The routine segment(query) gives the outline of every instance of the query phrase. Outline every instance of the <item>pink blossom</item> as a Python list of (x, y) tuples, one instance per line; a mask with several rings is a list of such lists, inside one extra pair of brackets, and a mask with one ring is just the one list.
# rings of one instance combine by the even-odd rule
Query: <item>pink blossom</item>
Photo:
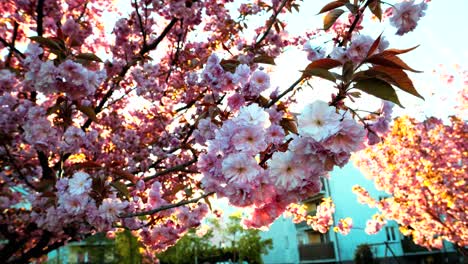
[(254, 126), (249, 126), (244, 128), (243, 128), (236, 134), (232, 138), (232, 142), (236, 150), (258, 153), (256, 152), (262, 151), (268, 146), (265, 140), (265, 136), (264, 131)]
[(239, 83), (242, 85), (243, 85), (247, 84), (250, 74), (250, 68), (248, 65), (244, 64), (240, 64), (239, 67), (238, 65), (234, 74), (233, 80), (235, 83)]
[(313, 61), (324, 58), (325, 56), (325, 48), (319, 46), (315, 46), (310, 43), (310, 41), (308, 41), (304, 46), (304, 51), (308, 52), (307, 53), (307, 58), (309, 61)]
[(70, 152), (72, 153), (78, 151), (84, 142), (86, 135), (81, 128), (80, 128), (73, 126), (69, 126), (65, 132), (63, 136), (63, 141), (61, 145), (65, 152)]
[(390, 21), (391, 25), (397, 28), (399, 30), (395, 33), (398, 35), (403, 35), (415, 29), (420, 18), (424, 16), (426, 12), (424, 12), (427, 8), (427, 4), (423, 1), (418, 4), (414, 4), (415, 0), (406, 0), (401, 2), (394, 5), (392, 13), (392, 17), (390, 17)]
[(89, 191), (92, 181), (89, 174), (85, 172), (81, 171), (77, 172), (75, 172), (68, 182), (68, 192), (73, 195), (79, 195)]
[(372, 218), (366, 222), (366, 226), (365, 231), (367, 234), (377, 234), (382, 228), (386, 223), (385, 219), (380, 215), (379, 214), (375, 214)]
[(89, 196), (85, 194), (75, 195), (65, 194), (59, 198), (59, 205), (61, 205), (66, 212), (73, 215), (77, 215), (81, 213), (85, 212), (87, 204), (88, 204)]
[(98, 207), (100, 217), (110, 222), (114, 221), (118, 216), (119, 214), (123, 213), (123, 209), (125, 209), (127, 205), (127, 203), (114, 198), (105, 198), (99, 208)]
[(341, 116), (337, 114), (334, 107), (329, 106), (326, 102), (320, 101), (315, 101), (315, 102), (306, 106), (302, 112), (298, 117), (298, 129), (300, 134), (310, 136), (317, 141), (321, 141), (329, 137), (337, 132), (340, 128), (340, 122)]
[(286, 190), (292, 190), (298, 186), (302, 185), (302, 179), (306, 176), (302, 167), (298, 162), (293, 152), (288, 151), (286, 152), (274, 152), (272, 159), (268, 162), (269, 168), (270, 176), (274, 184), (279, 188)]
[(255, 71), (252, 75), (248, 86), (248, 90), (246, 91), (249, 96), (257, 96), (263, 91), (270, 87), (270, 78), (268, 74), (262, 71)]
[(334, 229), (335, 232), (338, 232), (342, 234), (343, 235), (348, 235), (351, 230), (353, 226), (353, 222), (351, 218), (349, 217), (348, 217), (344, 219), (340, 219), (338, 223)]
[(255, 126), (264, 127), (269, 127), (270, 125), (269, 116), (267, 112), (256, 104), (251, 104), (251, 105), (244, 107), (241, 108), (239, 114), (235, 119), (237, 121), (241, 124), (251, 125)]
[(260, 168), (256, 162), (254, 158), (242, 153), (232, 154), (225, 158), (222, 163), (222, 171), (225, 176), (230, 182), (234, 181), (239, 182), (250, 182), (254, 180), (254, 179), (259, 173)]
[(364, 144), (363, 144), (366, 132), (362, 125), (359, 124), (353, 119), (348, 115), (341, 123), (341, 127), (339, 131), (334, 135), (328, 138), (323, 144), (325, 147), (335, 153), (345, 152), (349, 153), (353, 152), (358, 151), (364, 148)]
[(236, 111), (240, 109), (244, 104), (245, 106), (245, 101), (244, 96), (238, 93), (236, 93), (234, 94), (228, 98), (228, 106), (232, 109), (230, 110)]

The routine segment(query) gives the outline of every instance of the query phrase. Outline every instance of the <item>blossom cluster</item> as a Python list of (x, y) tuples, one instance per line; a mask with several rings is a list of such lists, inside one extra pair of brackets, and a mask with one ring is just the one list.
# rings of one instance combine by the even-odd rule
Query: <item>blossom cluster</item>
[[(212, 139), (207, 141), (207, 153), (201, 156), (198, 165), (204, 176), (202, 181), (204, 188), (208, 191), (216, 191), (219, 196), (228, 198), (233, 205), (240, 206), (255, 206), (253, 218), (245, 222), (248, 226), (261, 227), (269, 224), (282, 213), (288, 204), (302, 200), (320, 191), (321, 187), (320, 177), (325, 176), (335, 165), (342, 166), (348, 162), (351, 153), (364, 147), (365, 131), (348, 113), (342, 112), (337, 113), (334, 107), (330, 107), (326, 102), (317, 101), (306, 106), (302, 113), (297, 117), (297, 123), (299, 135), (292, 135), (285, 137), (275, 111), (272, 116), (255, 104), (241, 108), (237, 116), (225, 122), (215, 133)], [(284, 151), (274, 152), (268, 161), (264, 162), (265, 156), (275, 148), (278, 148), (288, 140), (288, 148)]]
[(406, 231), (404, 235), (411, 235), (416, 243), (428, 247), (438, 247), (442, 246), (441, 240), (447, 240), (462, 246), (466, 246), (466, 203), (465, 194), (467, 153), (462, 151), (466, 148), (466, 136), (467, 122), (455, 117), (450, 117), (450, 124), (445, 124), (441, 119), (431, 118), (421, 122), (408, 117), (401, 117), (395, 120), (391, 131), (385, 135), (381, 143), (372, 146), (355, 157), (356, 164), (366, 176), (374, 180), (376, 187), (387, 192), (390, 196), (379, 201), (372, 199), (366, 191), (360, 187), (352, 188), (358, 195), (360, 201), (379, 209), (381, 215), (369, 222), (368, 232), (373, 233), (378, 231), (385, 222), (384, 219), (395, 220)]

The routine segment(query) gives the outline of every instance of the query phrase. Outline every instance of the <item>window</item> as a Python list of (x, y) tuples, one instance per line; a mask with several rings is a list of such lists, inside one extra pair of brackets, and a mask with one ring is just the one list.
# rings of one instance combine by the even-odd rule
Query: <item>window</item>
[(396, 241), (397, 239), (397, 233), (398, 233), (395, 226), (386, 226), (385, 228), (387, 241)]
[(325, 187), (327, 179), (323, 177), (320, 177), (320, 181), (322, 186), (321, 187), (321, 192), (325, 192), (326, 191)]
[(318, 232), (311, 229), (305, 231), (307, 235), (308, 240), (308, 244), (322, 244), (330, 242), (329, 236), (328, 233), (323, 234), (319, 232)]
[(311, 215), (315, 215), (316, 213), (317, 208), (323, 200), (319, 199), (317, 200), (309, 201), (305, 203), (305, 204), (307, 208), (307, 213)]
[(297, 236), (298, 243), (299, 245), (303, 245), (307, 244), (306, 237), (304, 233), (298, 233)]

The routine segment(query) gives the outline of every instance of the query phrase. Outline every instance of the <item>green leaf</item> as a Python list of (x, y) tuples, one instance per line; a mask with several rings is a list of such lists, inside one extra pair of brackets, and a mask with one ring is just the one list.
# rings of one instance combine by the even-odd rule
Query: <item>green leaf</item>
[(377, 97), (384, 100), (390, 101), (398, 105), (403, 108), (394, 89), (390, 84), (385, 81), (375, 78), (371, 78), (369, 79), (360, 80), (356, 82), (354, 87), (360, 90), (369, 94)]
[(326, 14), (324, 18), (323, 24), (324, 30), (328, 30), (336, 21), (344, 12), (344, 10), (340, 9), (334, 9)]
[(329, 71), (325, 69), (319, 68), (314, 68), (307, 70), (303, 71), (303, 78), (315, 76), (320, 77), (324, 79), (328, 80), (332, 82), (336, 82), (336, 77)]
[(342, 71), (343, 81), (347, 83), (348, 82), (350, 81), (354, 73), (354, 66), (352, 62), (353, 61), (347, 61), (343, 66)]
[(358, 6), (350, 3), (348, 3), (345, 5), (352, 14), (356, 14), (358, 12), (359, 8)]
[(240, 63), (238, 60), (234, 60), (230, 59), (231, 60), (225, 60), (223, 59), (220, 63), (220, 64), (224, 71), (228, 71), (229, 72), (234, 73), (237, 67)]
[(89, 106), (77, 105), (77, 109), (80, 111), (93, 121), (97, 123), (100, 121), (98, 120), (95, 112), (93, 107)]
[(273, 57), (272, 57), (265, 55), (261, 55), (256, 57), (253, 59), (253, 62), (258, 63), (262, 63), (267, 64), (276, 65)]
[(78, 59), (89, 61), (103, 62), (102, 61), (97, 55), (96, 55), (92, 53), (83, 53), (79, 54), (75, 57)]
[(130, 198), (130, 194), (128, 189), (126, 185), (119, 181), (115, 181), (110, 183), (110, 185), (113, 187), (121, 194), (125, 197), (128, 198)]
[(381, 2), (378, 0), (374, 0), (369, 4), (369, 8), (374, 15), (381, 21), (382, 19), (382, 15)]
[(324, 13), (328, 11), (332, 10), (345, 5), (349, 3), (349, 1), (347, 0), (336, 0), (338, 1), (333, 1), (327, 4), (320, 10), (318, 14)]
[(66, 49), (65, 45), (62, 40), (59, 39), (47, 38), (39, 36), (30, 37), (31, 40), (36, 42), (47, 48), (53, 53), (59, 56), (65, 56), (64, 54), (66, 53)]

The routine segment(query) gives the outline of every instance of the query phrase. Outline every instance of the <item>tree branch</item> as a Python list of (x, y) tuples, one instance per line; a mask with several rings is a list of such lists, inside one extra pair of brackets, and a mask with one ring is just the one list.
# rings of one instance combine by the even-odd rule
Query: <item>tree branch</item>
[[(173, 18), (160, 35), (155, 41), (140, 50), (139, 54), (142, 56), (148, 52), (156, 48), (162, 41), (174, 26), (178, 20), (177, 18)], [(97, 114), (101, 112), (108, 99), (111, 97), (115, 88), (121, 80), (114, 82), (112, 86), (103, 97), (95, 109), (95, 113)], [(137, 63), (142, 58), (138, 57), (132, 60), (124, 66), (118, 76), (122, 78), (125, 76), (129, 69)], [(92, 120), (88, 118), (86, 122), (82, 125), (82, 129), (85, 130), (92, 124)]]
[(43, 20), (44, 14), (43, 10), (44, 4), (44, 0), (38, 0), (37, 6), (36, 9), (37, 16), (36, 20), (37, 26), (37, 34), (38, 36), (42, 36), (43, 34)]
[(275, 21), (276, 21), (277, 17), (286, 4), (288, 0), (283, 0), (280, 6), (277, 11), (276, 9), (274, 13), (271, 17), (270, 16), (268, 28), (267, 29), (260, 39), (255, 43), (255, 46), (257, 46), (264, 40), (271, 30)]
[(169, 168), (163, 171), (158, 172), (153, 175), (146, 177), (142, 180), (147, 181), (148, 181), (156, 178), (160, 176), (166, 175), (173, 172), (180, 171), (193, 164), (197, 162), (197, 158), (195, 158), (191, 160), (186, 162)]
[(304, 79), (301, 77), (293, 83), (289, 88), (275, 98), (269, 103), (267, 105), (265, 108), (269, 108), (270, 107), (280, 100), (283, 97), (290, 92), (294, 90), (294, 88)]
[(121, 214), (120, 218), (127, 218), (136, 216), (140, 216), (151, 215), (156, 213), (162, 211), (170, 209), (189, 204), (198, 202), (200, 200), (209, 196), (213, 195), (215, 192), (210, 192), (205, 194), (204, 194), (196, 198), (179, 202), (180, 203), (165, 205), (160, 207), (152, 210), (134, 213), (122, 215)]
[(144, 27), (142, 18), (138, 10), (138, 4), (136, 0), (134, 0), (135, 10), (138, 20), (138, 21), (140, 25), (140, 29), (142, 34), (143, 40), (143, 47), (144, 49), (147, 45), (147, 38), (146, 31)]
[(12, 45), (6, 41), (6, 40), (1, 37), (0, 36), (0, 41), (4, 46), (9, 48), (9, 49), (18, 54), (21, 58), (25, 58), (25, 56), (22, 52), (17, 49)]
[[(14, 20), (13, 36), (12, 34), (11, 46), (14, 47), (15, 47), (15, 44), (18, 32), (19, 24), (15, 21)], [(11, 49), (10, 50), (7, 56), (6, 61), (6, 65), (9, 66), (10, 66), (11, 59), (14, 51), (15, 50)]]
[(342, 47), (343, 46), (351, 39), (352, 35), (352, 33), (360, 20), (362, 15), (365, 10), (372, 2), (377, 1), (375, 0), (367, 0), (365, 4), (361, 7), (357, 13), (351, 26), (346, 35), (343, 39), (339, 44), (338, 46)]

